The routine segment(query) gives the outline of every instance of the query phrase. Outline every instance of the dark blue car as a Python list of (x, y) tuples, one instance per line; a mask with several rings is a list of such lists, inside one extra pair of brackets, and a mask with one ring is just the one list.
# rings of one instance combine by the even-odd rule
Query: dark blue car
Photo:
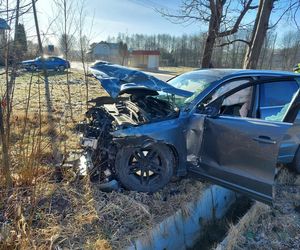
[(279, 171), (283, 166), (300, 175), (300, 75), (291, 72), (227, 69), (204, 69), (183, 74), (165, 82), (141, 72), (110, 64), (101, 64), (91, 68), (95, 76), (111, 97), (101, 96), (91, 101), (96, 104), (87, 113), (89, 121), (84, 128), (81, 140), (82, 146), (86, 148), (86, 167), (105, 181), (115, 179), (127, 189), (146, 192), (154, 192), (165, 185), (175, 176), (191, 176), (206, 180), (246, 194), (258, 200), (268, 203), (273, 201), (273, 188)]
[(69, 61), (59, 57), (45, 57), (44, 60), (44, 66), (43, 65), (42, 59), (41, 57), (37, 57), (36, 59), (30, 60), (22, 61), (22, 67), (29, 71), (34, 71), (43, 69), (43, 67), (46, 66), (44, 67), (48, 70), (54, 70), (62, 72), (66, 69), (71, 67)]

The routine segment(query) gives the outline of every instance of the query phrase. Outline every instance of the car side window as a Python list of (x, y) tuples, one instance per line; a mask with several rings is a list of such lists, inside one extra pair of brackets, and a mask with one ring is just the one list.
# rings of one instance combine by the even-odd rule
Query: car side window
[[(252, 87), (247, 87), (236, 92), (226, 97), (222, 102), (221, 107), (219, 113), (223, 115), (232, 116), (239, 116), (244, 117), (248, 116), (251, 105), (253, 89)], [(234, 80), (228, 82), (216, 90), (202, 105), (206, 106), (213, 102), (228, 92), (242, 85), (249, 83), (253, 79), (247, 78), (243, 78)]]
[(261, 84), (259, 87), (259, 104), (257, 118), (267, 120), (278, 121), (282, 121), (283, 117), (286, 112), (289, 105), (294, 95), (297, 91), (299, 87), (296, 81), (284, 81), (280, 82), (276, 82)]
[(295, 81), (285, 81), (264, 83), (253, 86), (245, 86), (245, 88), (234, 90), (237, 87), (246, 84), (248, 80), (243, 80), (239, 84), (236, 81), (234, 88), (230, 87), (225, 91), (216, 90), (199, 108), (199, 111), (205, 113), (211, 110), (206, 106), (210, 107), (216, 104), (218, 108), (218, 114), (229, 116), (250, 117), (259, 119), (282, 122), (299, 87), (298, 83)]

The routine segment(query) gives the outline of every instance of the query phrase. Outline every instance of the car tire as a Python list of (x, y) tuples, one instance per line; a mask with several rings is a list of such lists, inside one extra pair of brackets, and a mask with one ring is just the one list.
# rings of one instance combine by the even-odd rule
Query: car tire
[(126, 189), (144, 192), (156, 192), (170, 182), (174, 172), (175, 160), (173, 152), (167, 145), (161, 144), (154, 144), (144, 148), (128, 147), (124, 147), (118, 151), (115, 163), (115, 169), (117, 178)]
[(300, 147), (299, 147), (296, 152), (293, 162), (293, 168), (299, 175), (300, 173)]
[(36, 68), (37, 69), (35, 65), (31, 64), (33, 65), (30, 65), (30, 71), (34, 72), (35, 70), (36, 72)]
[(58, 67), (58, 71), (61, 72), (63, 72), (65, 70), (65, 66), (61, 65)]

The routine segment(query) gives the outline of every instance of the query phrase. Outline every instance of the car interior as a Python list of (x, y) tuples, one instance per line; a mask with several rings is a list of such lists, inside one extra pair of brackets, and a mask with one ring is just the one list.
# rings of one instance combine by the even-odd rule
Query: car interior
[[(280, 81), (276, 82), (273, 82), (256, 85), (239, 90), (228, 96), (223, 101), (219, 113), (226, 116), (255, 118), (274, 121), (282, 121), (286, 110), (299, 87), (296, 81)], [(206, 102), (207, 104), (211, 103), (226, 93), (242, 85), (249, 83), (252, 79), (243, 78), (245, 79), (235, 80), (221, 87), (215, 92), (211, 96)], [(285, 95), (281, 95), (284, 91)]]

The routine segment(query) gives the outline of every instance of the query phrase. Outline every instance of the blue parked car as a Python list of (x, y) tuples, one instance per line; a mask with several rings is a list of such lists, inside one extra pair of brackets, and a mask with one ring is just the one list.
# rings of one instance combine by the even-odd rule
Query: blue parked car
[[(65, 69), (70, 68), (70, 65), (69, 61), (59, 57), (45, 57), (44, 59), (44, 63), (47, 70), (54, 70), (63, 72)], [(43, 65), (41, 56), (31, 60), (22, 61), (22, 67), (29, 71), (34, 71), (43, 69)]]

